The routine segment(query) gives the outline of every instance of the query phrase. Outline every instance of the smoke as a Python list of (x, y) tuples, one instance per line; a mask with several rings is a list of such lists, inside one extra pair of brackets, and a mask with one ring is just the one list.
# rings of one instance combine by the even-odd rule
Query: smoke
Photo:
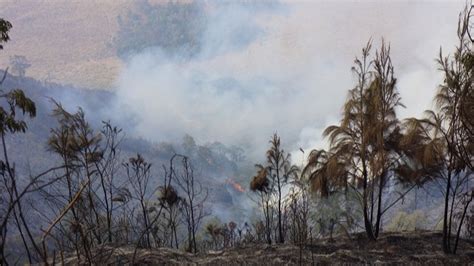
[[(431, 100), (441, 79), (435, 61), (441, 45), (450, 52), (456, 42), (456, 31), (458, 14), (465, 5), (462, 1), (431, 2), (417, 1), (398, 2), (393, 1), (295, 2), (291, 1), (270, 5), (245, 4), (235, 1), (224, 4), (206, 2), (207, 27), (201, 38), (201, 49), (197, 55), (186, 59), (177, 59), (157, 47), (151, 48), (132, 57), (117, 80), (117, 109), (130, 111), (134, 116), (134, 133), (155, 141), (175, 141), (187, 133), (202, 142), (213, 141), (242, 146), (248, 150), (250, 158), (258, 160), (262, 158), (272, 132), (277, 132), (281, 135), (284, 147), (290, 151), (296, 151), (301, 147), (306, 150), (326, 145), (320, 134), (327, 125), (337, 122), (348, 90), (354, 85), (354, 78), (350, 71), (354, 59), (368, 40), (372, 38), (375, 48), (380, 45), (382, 37), (391, 44), (393, 61), (402, 98), (407, 108), (399, 111), (401, 117), (418, 116), (426, 109), (431, 107)], [(295, 163), (299, 163), (301, 152), (294, 152)]]

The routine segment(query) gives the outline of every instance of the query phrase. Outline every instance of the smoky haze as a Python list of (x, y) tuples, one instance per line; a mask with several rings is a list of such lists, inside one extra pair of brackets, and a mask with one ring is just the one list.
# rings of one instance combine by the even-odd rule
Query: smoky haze
[(278, 132), (288, 150), (308, 149), (325, 146), (320, 133), (327, 125), (337, 122), (348, 90), (354, 85), (354, 78), (350, 70), (353, 61), (369, 39), (373, 40), (374, 48), (380, 47), (382, 37), (391, 44), (393, 61), (402, 99), (407, 108), (399, 111), (400, 117), (417, 116), (424, 110), (431, 107), (432, 98), (441, 79), (435, 61), (441, 45), (449, 52), (455, 43), (456, 24), (459, 12), (465, 5), (464, 1), (426, 2), (373, 1), (331, 2), (327, 1), (309, 2), (296, 2), (290, 1), (272, 5), (240, 4), (236, 1), (223, 4), (216, 2), (203, 2), (206, 18), (205, 30), (199, 37), (200, 49), (193, 57), (171, 55), (159, 47), (153, 47), (130, 57), (117, 80), (117, 102), (111, 117), (121, 114), (116, 109), (130, 111), (134, 118), (134, 133), (155, 141), (173, 141), (188, 133), (201, 142), (218, 141), (228, 144), (240, 145), (248, 150), (250, 159), (262, 159), (272, 132)]

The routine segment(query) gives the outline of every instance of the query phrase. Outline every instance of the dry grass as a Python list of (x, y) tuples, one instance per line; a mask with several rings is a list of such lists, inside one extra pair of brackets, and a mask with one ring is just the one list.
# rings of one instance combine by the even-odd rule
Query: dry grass
[(49, 80), (55, 82), (91, 88), (111, 88), (123, 62), (115, 56), (115, 51), (110, 45), (113, 37), (118, 28), (116, 17), (125, 12), (132, 2), (123, 0), (48, 0), (44, 1), (30, 0), (24, 0), (6, 1), (0, 1), (0, 16), (12, 22), (11, 40), (0, 54), (0, 67), (5, 68), (9, 63), (9, 56), (14, 55), (24, 55), (32, 63), (32, 67), (27, 70), (27, 75), (39, 80)]
[[(13, 26), (10, 34), (11, 40), (0, 53), (0, 69), (5, 69), (9, 64), (9, 58), (13, 55), (24, 55), (33, 65), (27, 70), (26, 75), (41, 81), (48, 81), (63, 84), (69, 84), (79, 87), (98, 89), (111, 89), (124, 63), (117, 56), (112, 41), (118, 29), (117, 16), (126, 14), (135, 2), (128, 0), (0, 0), (0, 16), (12, 22)], [(170, 0), (148, 0), (152, 5), (167, 2)], [(179, 0), (184, 3), (191, 0)]]
[[(148, 250), (138, 250), (135, 262), (141, 265), (273, 265), (355, 265), (379, 264), (402, 265), (468, 265), (474, 261), (474, 246), (472, 241), (461, 241), (460, 248), (458, 255), (444, 255), (441, 249), (441, 234), (431, 232), (399, 233), (383, 233), (377, 242), (368, 241), (363, 233), (357, 234), (350, 240), (344, 237), (338, 237), (333, 240), (325, 239), (314, 240), (314, 244), (303, 247), (300, 258), (300, 248), (292, 245), (275, 245), (255, 244), (219, 251), (212, 251), (202, 254), (195, 255), (171, 249), (163, 248)], [(104, 247), (97, 254), (101, 256), (94, 258), (104, 263), (112, 263), (129, 264), (135, 250), (131, 247)], [(66, 259), (66, 265), (77, 265), (77, 259), (72, 258)]]

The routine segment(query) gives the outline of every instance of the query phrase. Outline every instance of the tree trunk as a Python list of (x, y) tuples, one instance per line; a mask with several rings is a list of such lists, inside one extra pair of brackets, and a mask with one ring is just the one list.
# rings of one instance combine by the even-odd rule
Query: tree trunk
[(367, 188), (367, 182), (368, 180), (366, 167), (365, 162), (366, 161), (362, 160), (363, 168), (363, 209), (364, 221), (365, 229), (367, 236), (369, 240), (375, 240), (375, 236), (374, 236), (371, 222), (369, 219), (368, 197)]
[(266, 205), (266, 229), (267, 241), (270, 246), (271, 244), (271, 233), (270, 220), (269, 205), (267, 200)]
[(442, 241), (443, 247), (443, 251), (448, 254), (452, 253), (451, 252), (449, 244), (449, 240), (450, 236), (448, 234), (448, 214), (449, 198), (451, 187), (450, 188), (451, 182), (451, 171), (449, 171), (448, 174), (447, 185), (445, 193), (445, 203), (443, 221), (443, 237)]
[(472, 193), (471, 191), (471, 196), (467, 203), (465, 204), (462, 216), (459, 223), (458, 229), (456, 235), (455, 243), (453, 251), (453, 254), (456, 254), (459, 239), (462, 226), (463, 223), (466, 215), (467, 210), (469, 206), (473, 199), (474, 195), (473, 191)]
[(278, 204), (278, 225), (279, 239), (279, 243), (284, 243), (283, 229), (282, 226), (282, 219), (281, 202), (281, 186), (279, 183), (278, 190), (279, 195)]
[(375, 231), (375, 238), (378, 238), (380, 230), (382, 213), (382, 195), (384, 183), (385, 173), (382, 173), (380, 177), (379, 187), (378, 196), (378, 203), (376, 220)]

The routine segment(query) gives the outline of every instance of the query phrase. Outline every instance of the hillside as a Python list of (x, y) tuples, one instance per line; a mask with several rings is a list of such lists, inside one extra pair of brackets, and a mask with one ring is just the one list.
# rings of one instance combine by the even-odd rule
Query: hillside
[(414, 265), (474, 265), (474, 4), (435, 4), (420, 0), (414, 5), (397, 1), (372, 1), (215, 0), (0, 0), (0, 217), (0, 265)]
[[(16, 55), (25, 56), (31, 65), (27, 70), (26, 75), (38, 80), (63, 84), (71, 84), (77, 87), (96, 89), (111, 89), (124, 63), (117, 55), (117, 48), (115, 42), (119, 28), (118, 17), (127, 15), (130, 10), (139, 2), (121, 0), (107, 1), (96, 1), (92, 0), (76, 1), (59, 0), (49, 1), (22, 0), (17, 1), (0, 1), (0, 17), (5, 18), (14, 25), (10, 33), (11, 39), (0, 54), (0, 69), (4, 69), (10, 65), (10, 57)], [(148, 0), (149, 4), (156, 5), (169, 2), (166, 0)], [(190, 1), (184, 0), (177, 3), (186, 3)]]
[[(307, 244), (301, 251), (298, 246), (290, 245), (266, 245), (248, 244), (240, 247), (218, 251), (210, 251), (204, 254), (195, 255), (175, 250), (164, 248), (145, 250), (137, 250), (135, 262), (141, 265), (252, 265), (316, 265), (379, 264), (393, 264), (404, 265), (411, 264), (434, 265), (466, 265), (474, 262), (474, 242), (461, 240), (459, 254), (455, 256), (444, 255), (440, 246), (441, 233), (426, 232), (384, 233), (377, 242), (368, 242), (364, 234), (356, 234), (351, 241), (344, 237), (338, 237), (332, 240), (326, 239), (316, 239), (313, 244)], [(131, 262), (134, 251), (133, 247), (103, 247), (95, 259), (98, 264), (105, 263), (127, 264)], [(66, 265), (77, 265), (77, 258), (65, 258)]]
[[(49, 150), (47, 144), (51, 129), (58, 126), (57, 122), (52, 115), (53, 104), (51, 98), (63, 104), (66, 109), (73, 112), (80, 106), (85, 110), (87, 118), (95, 130), (101, 130), (103, 120), (109, 120), (103, 113), (104, 106), (110, 106), (109, 101), (114, 98), (114, 93), (101, 90), (87, 90), (58, 84), (41, 82), (31, 78), (19, 78), (8, 74), (1, 88), (8, 89), (21, 87), (30, 98), (36, 103), (37, 111), (37, 117), (28, 121), (28, 130), (23, 134), (7, 137), (7, 149), (12, 152), (10, 157), (15, 163), (19, 181), (22, 184), (28, 181), (31, 170), (38, 172), (56, 165), (58, 159), (54, 153)], [(232, 148), (219, 143), (195, 143), (191, 136), (188, 136), (192, 143), (189, 148), (192, 152), (191, 158), (199, 171), (199, 181), (208, 189), (209, 197), (208, 205), (214, 216), (225, 218), (231, 213), (238, 213), (243, 220), (250, 211), (242, 211), (244, 205), (248, 204), (246, 183), (247, 179), (246, 170), (252, 167), (251, 163), (244, 161), (240, 163), (233, 159)], [(125, 128), (120, 148), (120, 163), (127, 162), (128, 158), (140, 153), (152, 166), (152, 177), (151, 184), (156, 187), (162, 184), (164, 176), (162, 166), (168, 164), (169, 160), (174, 153), (183, 153), (183, 143), (178, 143), (165, 142), (155, 143), (148, 140), (128, 135)], [(50, 221), (44, 217), (39, 218), (36, 216), (38, 209), (28, 213), (28, 220), (36, 219), (32, 229), (36, 233)], [(12, 242), (9, 243), (8, 250), (16, 256), (21, 257), (22, 253), (16, 230), (11, 230)], [(42, 213), (52, 211), (43, 204), (43, 199), (40, 193), (33, 193), (29, 196), (29, 200), (37, 200)], [(124, 175), (122, 171), (117, 177), (124, 179)], [(120, 125), (122, 121), (111, 121)], [(156, 195), (152, 194), (152, 198), (156, 201)], [(75, 99), (71, 103), (68, 99)], [(4, 75), (1, 70), (0, 75)], [(243, 190), (239, 186), (245, 187)]]
[(0, 53), (0, 67), (4, 68), (9, 65), (9, 57), (13, 55), (21, 55), (26, 57), (32, 65), (27, 71), (27, 75), (39, 80), (43, 80), (89, 88), (110, 88), (120, 69), (122, 63), (115, 55), (115, 51), (111, 46), (111, 40), (117, 30), (117, 16), (125, 11), (131, 2), (122, 0), (112, 1), (68, 1), (64, 0), (46, 1), (26, 0), (22, 1), (0, 1), (0, 16), (10, 21), (13, 25), (11, 32), (11, 41), (5, 46), (5, 50)]

